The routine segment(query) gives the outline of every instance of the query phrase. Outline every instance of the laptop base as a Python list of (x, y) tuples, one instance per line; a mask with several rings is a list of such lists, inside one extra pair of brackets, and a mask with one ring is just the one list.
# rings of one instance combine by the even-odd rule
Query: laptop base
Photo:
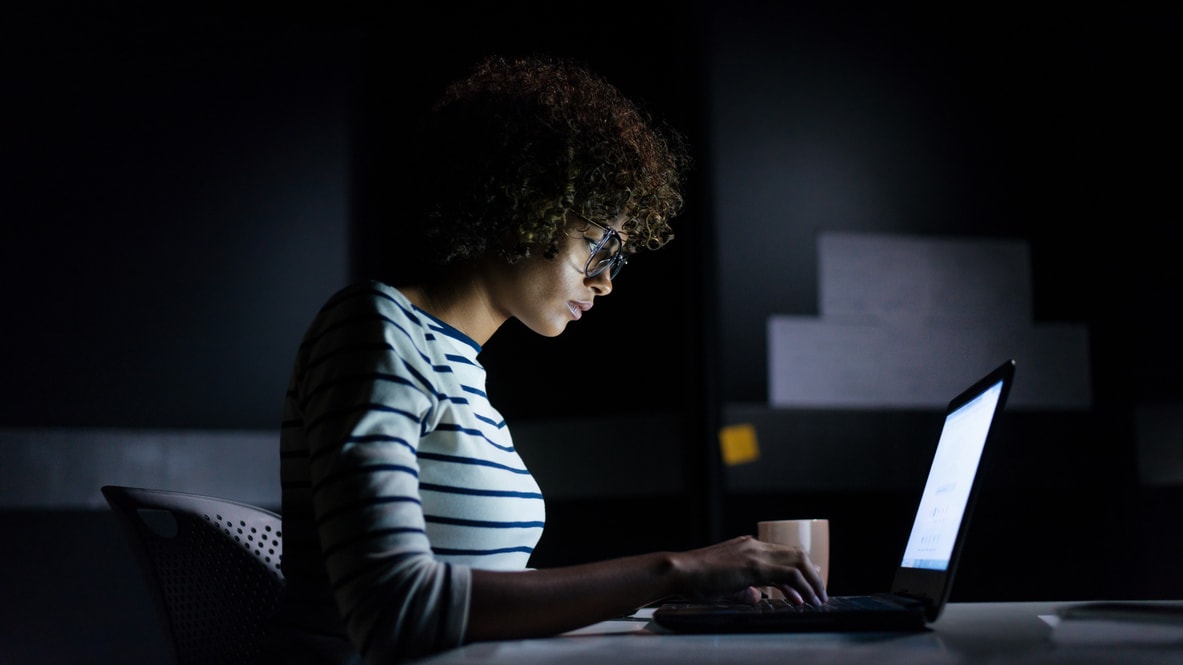
[(678, 632), (686, 633), (751, 632), (808, 632), (841, 631), (907, 632), (927, 630), (926, 614), (920, 604), (906, 608), (891, 601), (872, 596), (840, 597), (834, 600), (851, 601), (873, 601), (881, 604), (882, 608), (862, 607), (856, 611), (819, 609), (771, 608), (765, 604), (677, 602), (663, 604), (654, 612), (653, 621), (659, 626)]

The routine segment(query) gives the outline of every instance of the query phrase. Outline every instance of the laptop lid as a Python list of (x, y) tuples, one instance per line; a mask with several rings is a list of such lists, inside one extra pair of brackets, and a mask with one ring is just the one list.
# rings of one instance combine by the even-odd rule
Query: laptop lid
[(900, 564), (894, 578), (891, 593), (922, 601), (927, 621), (935, 621), (948, 599), (956, 567), (966, 535), (978, 487), (978, 469), (997, 416), (1003, 409), (1013, 381), (1015, 360), (1008, 360), (954, 398), (948, 404), (933, 459)]

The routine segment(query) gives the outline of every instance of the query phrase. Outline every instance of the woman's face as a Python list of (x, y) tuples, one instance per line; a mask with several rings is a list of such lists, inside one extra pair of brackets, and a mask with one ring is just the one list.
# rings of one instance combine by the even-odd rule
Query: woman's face
[[(579, 320), (591, 310), (596, 297), (608, 295), (613, 287), (608, 270), (589, 278), (584, 274), (592, 246), (607, 232), (582, 220), (570, 224), (560, 240), (557, 257), (549, 260), (536, 255), (515, 264), (503, 264), (492, 281), (491, 295), (497, 308), (504, 314), (516, 318), (527, 327), (538, 334), (551, 337), (561, 334), (570, 322)], [(606, 225), (618, 231), (627, 217), (622, 215)]]

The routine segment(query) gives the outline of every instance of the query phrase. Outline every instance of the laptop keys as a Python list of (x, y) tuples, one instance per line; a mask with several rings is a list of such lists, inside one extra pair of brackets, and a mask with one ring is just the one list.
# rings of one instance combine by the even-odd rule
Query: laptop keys
[(782, 598), (765, 598), (754, 606), (760, 613), (782, 613), (786, 612), (797, 613), (806, 613), (844, 611), (881, 611), (887, 608), (896, 608), (891, 603), (869, 596), (835, 596), (830, 598), (828, 602), (821, 605), (802, 604), (798, 605), (789, 602)]

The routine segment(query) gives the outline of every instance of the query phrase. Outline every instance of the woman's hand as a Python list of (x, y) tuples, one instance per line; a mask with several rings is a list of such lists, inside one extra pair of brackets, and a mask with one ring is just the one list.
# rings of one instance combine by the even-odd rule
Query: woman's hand
[(707, 547), (678, 553), (672, 556), (677, 582), (675, 586), (685, 595), (707, 599), (727, 599), (755, 603), (761, 597), (756, 587), (771, 586), (780, 589), (789, 602), (819, 604), (828, 599), (819, 571), (801, 548), (762, 542), (750, 536), (742, 536)]
[(763, 542), (745, 535), (707, 547), (681, 552), (663, 551), (564, 567), (525, 571), (494, 571), (473, 569), (469, 620), (465, 640), (513, 639), (551, 635), (630, 612), (649, 603), (678, 595), (713, 600), (725, 599), (756, 604), (761, 597), (757, 587), (771, 586), (782, 590), (789, 602), (818, 604), (828, 599), (819, 571), (800, 548)]

